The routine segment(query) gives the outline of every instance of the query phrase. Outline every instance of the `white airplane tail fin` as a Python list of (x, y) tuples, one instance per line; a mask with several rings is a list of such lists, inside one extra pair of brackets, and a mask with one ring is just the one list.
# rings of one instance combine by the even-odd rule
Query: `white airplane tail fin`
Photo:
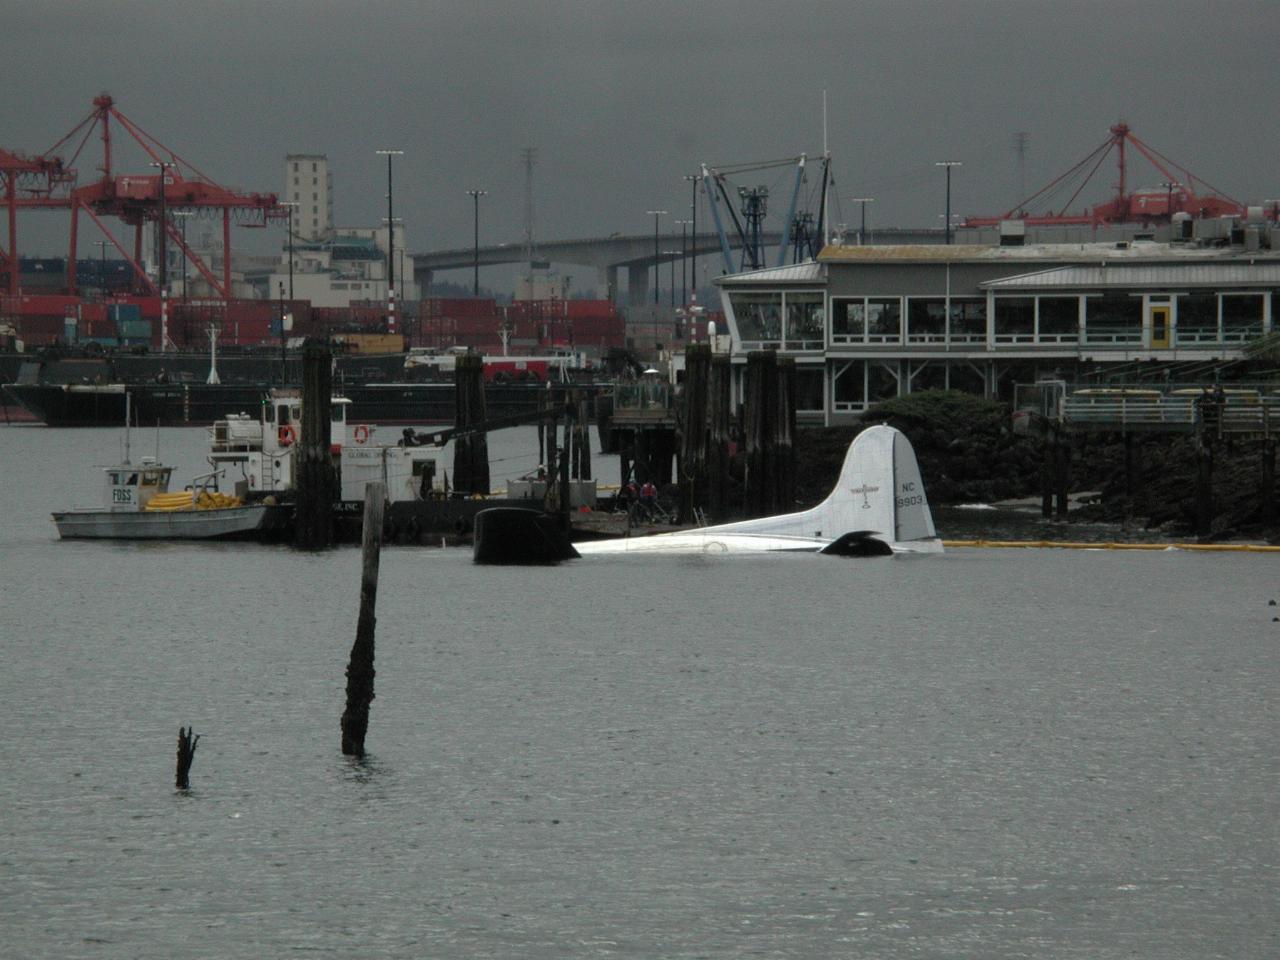
[(711, 529), (727, 533), (767, 534), (810, 538), (850, 544), (874, 540), (898, 550), (912, 552), (936, 552), (941, 550), (913, 449), (905, 436), (898, 429), (878, 424), (861, 432), (850, 446), (834, 489), (820, 505), (802, 512), (722, 525)]

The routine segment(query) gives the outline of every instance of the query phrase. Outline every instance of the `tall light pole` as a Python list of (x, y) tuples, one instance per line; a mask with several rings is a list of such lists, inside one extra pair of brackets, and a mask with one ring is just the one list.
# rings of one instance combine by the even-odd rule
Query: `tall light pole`
[(670, 306), (674, 311), (675, 305), (675, 290), (674, 285), (675, 263), (677, 257), (681, 255), (682, 251), (671, 249), (664, 249), (661, 254), (669, 257), (670, 269)]
[(690, 271), (691, 275), (693, 292), (692, 302), (696, 303), (697, 283), (697, 251), (696, 247), (697, 239), (696, 227), (697, 223), (697, 186), (701, 177), (697, 175), (684, 175), (683, 179), (691, 184), (691, 231), (692, 259)]
[(387, 159), (387, 201), (388, 243), (387, 266), (388, 290), (388, 332), (393, 334), (397, 332), (396, 325), (394, 267), (394, 231), (392, 177), (392, 160), (395, 155), (403, 155), (403, 150), (379, 149), (374, 152), (378, 155), (385, 155)]
[(285, 324), (285, 283), (279, 282), (279, 312), (281, 359), (281, 367), (280, 382), (282, 386), (286, 383), (287, 355), (287, 344)]
[(290, 303), (294, 298), (294, 249), (293, 245), (294, 237), (294, 228), (293, 223), (294, 211), (300, 204), (295, 201), (281, 201), (279, 205), (286, 207), (288, 212), (287, 233), (288, 275), (289, 280), (288, 292)]
[(646, 214), (654, 216), (654, 303), (656, 307), (659, 303), (659, 217), (667, 214), (667, 210), (648, 210)]
[(473, 297), (478, 297), (478, 203), (481, 196), (487, 195), (487, 191), (478, 188), (466, 191), (473, 200)]
[(957, 167), (963, 164), (959, 161), (949, 160), (945, 161), (935, 162), (935, 166), (940, 166), (946, 168), (946, 203), (945, 226), (945, 241), (946, 245), (951, 245), (951, 172), (953, 167)]
[(166, 206), (166, 170), (174, 165), (171, 161), (152, 161), (150, 165), (160, 169), (159, 183), (158, 187), (160, 206), (158, 225), (159, 235), (159, 265), (158, 274), (161, 303), (161, 341), (160, 348), (162, 353), (167, 352), (169, 341), (168, 333), (167, 286), (167, 249), (166, 245), (168, 224)]
[(688, 218), (674, 221), (681, 225), (681, 270), (682, 280), (681, 301), (682, 305), (688, 305), (687, 286), (687, 276), (688, 256), (687, 251), (688, 247), (686, 237), (686, 229), (691, 222)]
[(858, 238), (858, 246), (865, 245), (866, 227), (866, 204), (873, 202), (875, 198), (867, 197), (852, 197), (852, 202), (860, 203), (861, 209), (861, 223)]

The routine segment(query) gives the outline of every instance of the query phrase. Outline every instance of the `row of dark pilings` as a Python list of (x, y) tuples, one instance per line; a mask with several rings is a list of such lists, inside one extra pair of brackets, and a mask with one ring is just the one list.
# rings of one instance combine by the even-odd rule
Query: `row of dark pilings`
[[(1051, 425), (1042, 445), (1041, 485), (1042, 489), (1042, 517), (1067, 520), (1072, 450), (1071, 433)], [(1216, 508), (1213, 490), (1215, 462), (1223, 438), (1211, 430), (1202, 427), (1197, 433), (1195, 449), (1196, 465), (1194, 499), (1197, 536), (1204, 537), (1211, 536)], [(1261, 521), (1267, 528), (1276, 524), (1275, 468), (1277, 444), (1274, 436), (1268, 433), (1262, 439), (1260, 462), (1260, 485)], [(1122, 438), (1124, 453), (1124, 477), (1126, 510), (1131, 517), (1139, 477), (1142, 472), (1134, 433), (1125, 433)]]
[[(680, 443), (678, 476), (681, 522), (693, 522), (702, 510), (719, 520), (730, 510), (728, 487), (732, 412), (729, 356), (712, 353), (708, 344), (689, 344), (685, 356), (685, 376), (679, 406)], [(743, 512), (752, 518), (794, 510), (795, 363), (791, 358), (781, 357), (774, 351), (753, 351), (747, 355), (744, 403), (738, 417), (744, 455)]]

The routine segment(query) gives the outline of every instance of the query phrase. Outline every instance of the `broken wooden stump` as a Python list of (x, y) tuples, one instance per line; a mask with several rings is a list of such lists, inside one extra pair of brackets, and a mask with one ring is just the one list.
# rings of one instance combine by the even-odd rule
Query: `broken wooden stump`
[(189, 779), (189, 773), (193, 760), (195, 751), (200, 737), (194, 734), (193, 727), (189, 728), (180, 727), (177, 750), (177, 761), (175, 785), (177, 789), (186, 790), (190, 788)]
[(368, 725), (369, 708), (374, 696), (375, 611), (385, 500), (385, 485), (379, 481), (366, 484), (362, 538), (362, 571), (359, 612), (356, 635), (351, 651), (347, 671), (346, 705), (341, 721), (343, 755), (364, 756), (364, 743)]

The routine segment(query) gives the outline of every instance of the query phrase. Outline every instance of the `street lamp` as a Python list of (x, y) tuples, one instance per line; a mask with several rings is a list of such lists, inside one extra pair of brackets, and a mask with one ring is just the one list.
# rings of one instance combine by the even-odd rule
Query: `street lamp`
[(683, 179), (691, 184), (692, 195), (691, 200), (691, 235), (692, 257), (690, 272), (693, 290), (693, 296), (692, 301), (696, 303), (697, 273), (696, 227), (697, 223), (697, 186), (701, 177), (697, 175), (684, 175)]
[(853, 197), (850, 201), (861, 204), (861, 224), (858, 237), (858, 246), (865, 245), (866, 227), (866, 204), (874, 202), (875, 198), (867, 197)]
[(675, 262), (676, 258), (681, 255), (682, 251), (671, 249), (662, 250), (662, 254), (669, 257), (670, 269), (670, 293), (671, 307), (674, 311), (675, 303), (674, 272)]
[(167, 253), (166, 244), (168, 223), (166, 209), (166, 170), (174, 165), (171, 161), (152, 161), (150, 165), (160, 169), (158, 189), (160, 202), (160, 208), (158, 224), (159, 232), (159, 268), (158, 273), (161, 303), (161, 341), (160, 348), (162, 353), (167, 352), (169, 341), (168, 333), (167, 286)]
[(659, 303), (659, 217), (667, 214), (667, 210), (648, 210), (645, 214), (654, 216), (654, 303), (656, 307)]
[(380, 149), (375, 150), (375, 154), (387, 157), (388, 246), (387, 263), (388, 291), (388, 332), (394, 334), (396, 330), (395, 297), (394, 266), (394, 225), (392, 197), (392, 157), (398, 155), (403, 155), (403, 150)]
[(684, 219), (674, 221), (681, 225), (681, 265), (682, 281), (681, 300), (682, 304), (688, 304), (687, 291), (687, 250), (686, 229), (692, 221)]
[(466, 191), (473, 199), (473, 297), (478, 297), (478, 203), (481, 196), (487, 195), (487, 191), (478, 188)]
[(280, 382), (282, 386), (286, 383), (287, 355), (287, 345), (285, 325), (285, 283), (279, 282), (279, 312), (281, 359), (281, 367)]
[(945, 161), (935, 162), (934, 166), (940, 166), (946, 168), (946, 211), (945, 234), (945, 244), (951, 245), (951, 174), (952, 168), (963, 165), (960, 161), (949, 160)]

